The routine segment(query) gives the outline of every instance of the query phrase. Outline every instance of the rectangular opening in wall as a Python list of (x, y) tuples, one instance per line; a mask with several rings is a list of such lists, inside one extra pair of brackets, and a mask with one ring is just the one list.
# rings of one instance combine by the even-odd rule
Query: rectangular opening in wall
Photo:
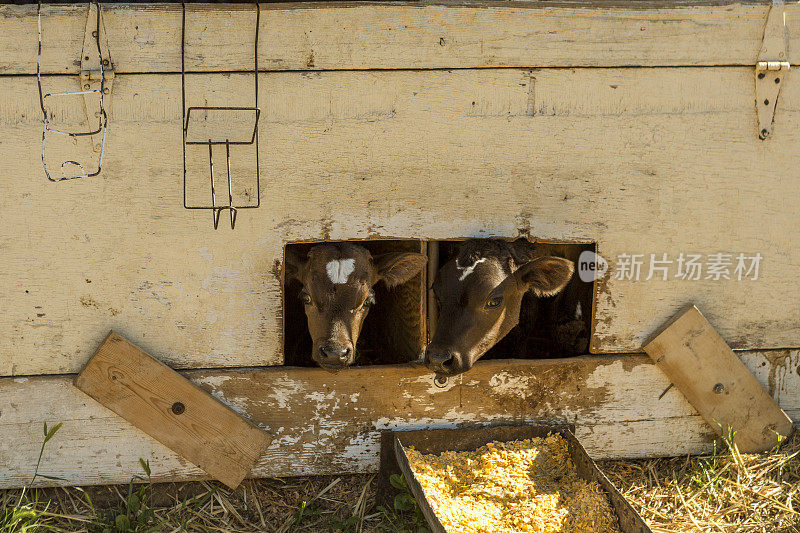
[[(426, 343), (426, 268), (407, 281), (390, 289), (381, 281), (374, 285), (375, 301), (364, 320), (357, 342), (354, 366), (407, 363), (418, 359)], [(301, 299), (302, 283), (290, 275), (284, 275), (283, 296), (284, 364), (288, 366), (318, 366), (311, 356), (312, 344), (304, 303)], [(347, 243), (365, 248), (374, 259), (384, 254), (406, 252), (425, 254), (427, 245), (419, 240), (383, 239), (379, 240), (362, 240), (290, 243), (285, 246), (284, 265), (288, 255), (304, 261), (314, 246), (329, 243)]]
[[(575, 273), (562, 291), (552, 297), (538, 298), (528, 291), (522, 298), (519, 324), (483, 355), (482, 360), (516, 358), (526, 359), (570, 357), (588, 353), (594, 305), (594, 283), (581, 281), (578, 271), (578, 263), (581, 253), (585, 251), (596, 252), (596, 243), (569, 243), (537, 240), (532, 243), (534, 256), (556, 256), (571, 260), (575, 266)], [(432, 284), (436, 272), (447, 263), (457, 257), (460, 248), (466, 239), (435, 241), (428, 243), (428, 253), (431, 260), (428, 273)], [(437, 322), (437, 304), (432, 290), (428, 292), (428, 318), (429, 334), (431, 339)]]

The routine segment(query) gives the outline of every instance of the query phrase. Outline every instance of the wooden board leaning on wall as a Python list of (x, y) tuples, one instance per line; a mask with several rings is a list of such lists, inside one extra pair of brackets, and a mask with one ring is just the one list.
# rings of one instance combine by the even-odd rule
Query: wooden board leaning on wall
[[(714, 433), (675, 387), (664, 393), (670, 382), (647, 356), (630, 355), (516, 362), (497, 360), (478, 363), (470, 372), (439, 389), (433, 382), (433, 374), (425, 369), (393, 366), (353, 369), (334, 375), (319, 369), (278, 368), (257, 370), (191, 371), (183, 374), (275, 436), (253, 471), (254, 477), (377, 471), (379, 431), (392, 428), (450, 427), (461, 424), (507, 421), (558, 420), (576, 423), (576, 434), (594, 459), (691, 454), (709, 451)], [(73, 387), (71, 375), (29, 378), (0, 378), (0, 397), (5, 398), (0, 415), (0, 488), (17, 487), (30, 482), (40, 447), (42, 422), (64, 425), (45, 450), (39, 473), (62, 477), (63, 481), (39, 479), (42, 484), (71, 484), (126, 483), (136, 474), (141, 474), (138, 458), (149, 459), (155, 481), (200, 479), (204, 473)], [(800, 421), (800, 350), (777, 350), (739, 353), (744, 363), (795, 422)]]
[[(612, 3), (606, 2), (567, 2), (477, 2), (465, 5), (346, 3), (262, 4), (261, 12), (259, 65), (266, 70), (313, 70), (422, 68), (744, 65), (755, 66), (770, 3), (637, 1)], [(117, 73), (180, 71), (181, 9), (177, 4), (103, 4), (102, 13), (112, 59)], [(251, 5), (188, 5), (186, 23), (186, 68), (199, 71), (236, 71), (252, 69), (255, 8)], [(45, 6), (42, 17), (43, 39), (42, 72), (78, 74), (87, 10), (84, 5)], [(0, 6), (0, 74), (35, 74), (37, 43), (36, 5)], [(800, 9), (796, 3), (786, 4), (791, 50), (800, 47)]]
[[(0, 137), (8, 157), (0, 158), (0, 175), (5, 176), (0, 225), (0, 376), (78, 372), (111, 328), (174, 368), (276, 365), (283, 362), (280, 268), (284, 242), (389, 237), (420, 239), (524, 235), (551, 240), (597, 242), (598, 252), (613, 263), (620, 254), (667, 254), (674, 261), (680, 253), (762, 253), (759, 280), (680, 280), (674, 264), (667, 280), (631, 281), (610, 276), (598, 283), (591, 350), (596, 353), (637, 351), (649, 333), (689, 302), (697, 304), (733, 349), (796, 348), (800, 343), (800, 312), (794, 291), (800, 262), (797, 234), (786, 229), (800, 225), (800, 191), (800, 83), (786, 82), (777, 107), (775, 136), (764, 143), (756, 138), (752, 68), (579, 69), (272, 73), (261, 75), (261, 208), (240, 212), (236, 230), (212, 228), (211, 213), (182, 209), (180, 75), (118, 75), (109, 99), (110, 125), (102, 176), (53, 184), (42, 173), (40, 112), (35, 77), (0, 77)], [(187, 77), (187, 103), (252, 105), (248, 75), (198, 74)], [(254, 196), (252, 149), (243, 146), (233, 152), (234, 194)], [(209, 197), (207, 155), (189, 151), (189, 192), (202, 200)], [(49, 148), (54, 158), (96, 157), (81, 144), (61, 146), (55, 140)], [(45, 90), (72, 89), (76, 77), (48, 77)], [(82, 100), (59, 114), (62, 120), (86, 121)], [(214, 165), (224, 169), (224, 155)]]

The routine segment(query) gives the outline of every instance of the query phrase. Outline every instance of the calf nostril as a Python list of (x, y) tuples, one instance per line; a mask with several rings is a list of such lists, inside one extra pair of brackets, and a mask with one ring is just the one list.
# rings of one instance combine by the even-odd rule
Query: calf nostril
[(441, 353), (430, 353), (429, 358), (430, 362), (438, 366), (448, 370), (452, 368), (454, 364), (454, 357), (452, 353), (445, 352)]
[(328, 346), (324, 346), (320, 348), (320, 350), (324, 358), (329, 359), (336, 359), (342, 362), (346, 362), (348, 359), (351, 351), (349, 348), (343, 349)]

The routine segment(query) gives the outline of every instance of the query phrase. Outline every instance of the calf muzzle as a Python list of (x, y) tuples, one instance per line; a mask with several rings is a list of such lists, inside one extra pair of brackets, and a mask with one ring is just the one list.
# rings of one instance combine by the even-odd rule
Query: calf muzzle
[(315, 359), (324, 368), (330, 370), (338, 370), (352, 364), (353, 360), (353, 351), (351, 347), (343, 346), (331, 343), (326, 343), (319, 347)]
[(466, 370), (459, 354), (447, 350), (433, 349), (429, 348), (426, 352), (425, 361), (426, 366), (438, 374), (445, 375), (453, 375), (458, 374)]

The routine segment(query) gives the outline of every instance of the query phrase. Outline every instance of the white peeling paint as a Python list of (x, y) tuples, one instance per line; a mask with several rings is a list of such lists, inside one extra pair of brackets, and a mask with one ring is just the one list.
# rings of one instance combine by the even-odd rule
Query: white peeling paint
[(445, 413), (443, 417), (445, 421), (449, 422), (452, 421), (456, 422), (460, 424), (466, 422), (479, 422), (481, 417), (475, 413), (466, 412), (462, 411), (458, 411), (456, 407), (452, 407), (450, 410)]
[(478, 264), (485, 262), (488, 258), (481, 258), (476, 260), (474, 264), (468, 267), (461, 267), (458, 263), (458, 259), (456, 259), (456, 267), (463, 272), (462, 273), (459, 278), (459, 281), (463, 281), (466, 277), (472, 274)]
[(299, 382), (285, 378), (281, 378), (276, 380), (272, 388), (272, 392), (267, 395), (267, 397), (273, 400), (275, 407), (284, 409), (288, 407), (290, 403), (296, 403), (293, 397), (297, 394), (303, 391), (303, 387)]
[(28, 378), (15, 378), (12, 380), (16, 383), (23, 383), (28, 381)]
[(213, 255), (207, 247), (202, 247), (198, 249), (198, 252), (204, 260), (210, 263), (213, 259)]
[(275, 448), (283, 446), (290, 446), (296, 444), (301, 440), (301, 436), (284, 435), (273, 439), (269, 447), (271, 448)]
[(532, 387), (531, 380), (536, 381), (535, 376), (515, 376), (506, 371), (501, 371), (493, 376), (489, 381), (489, 385), (494, 393), (511, 396), (517, 396), (523, 398), (527, 397)]
[[(435, 417), (417, 417), (413, 419), (409, 419), (401, 417), (381, 417), (376, 420), (374, 424), (375, 429), (380, 430), (399, 428), (406, 428), (410, 429), (421, 428), (443, 428), (456, 427), (460, 424), (478, 422), (485, 422), (486, 417), (479, 414), (460, 411), (457, 407), (453, 407), (446, 412)], [(494, 419), (503, 419), (503, 416), (496, 417)]]
[(737, 354), (751, 371), (764, 389), (774, 394), (774, 398), (783, 409), (791, 409), (800, 404), (800, 371), (796, 371), (800, 362), (800, 350), (790, 350), (786, 358), (776, 359), (768, 359), (763, 352), (746, 352)]
[(575, 315), (575, 319), (578, 320), (582, 319), (583, 314), (582, 311), (581, 304), (579, 301), (576, 306)]
[(319, 403), (323, 402), (327, 400), (336, 400), (335, 404), (338, 406), (339, 398), (336, 392), (333, 391), (329, 392), (313, 391), (306, 394), (305, 398)]
[(350, 274), (354, 271), (355, 259), (351, 259), (335, 260), (328, 262), (326, 266), (326, 269), (328, 276), (332, 283), (337, 284), (344, 284), (348, 281)]
[(218, 375), (216, 376), (208, 376), (195, 380), (199, 383), (205, 384), (210, 386), (216, 389), (222, 386), (222, 384), (226, 382), (232, 378), (226, 375)]
[(380, 434), (377, 432), (369, 432), (365, 433), (361, 433), (350, 438), (340, 457), (341, 460), (348, 462), (348, 467), (354, 471), (367, 472), (375, 470), (377, 466), (380, 453)]
[(243, 405), (249, 400), (244, 397), (238, 397), (230, 399), (226, 398), (223, 391), (216, 389), (211, 391), (212, 396), (213, 396), (236, 412), (240, 414), (240, 415), (249, 416)]

